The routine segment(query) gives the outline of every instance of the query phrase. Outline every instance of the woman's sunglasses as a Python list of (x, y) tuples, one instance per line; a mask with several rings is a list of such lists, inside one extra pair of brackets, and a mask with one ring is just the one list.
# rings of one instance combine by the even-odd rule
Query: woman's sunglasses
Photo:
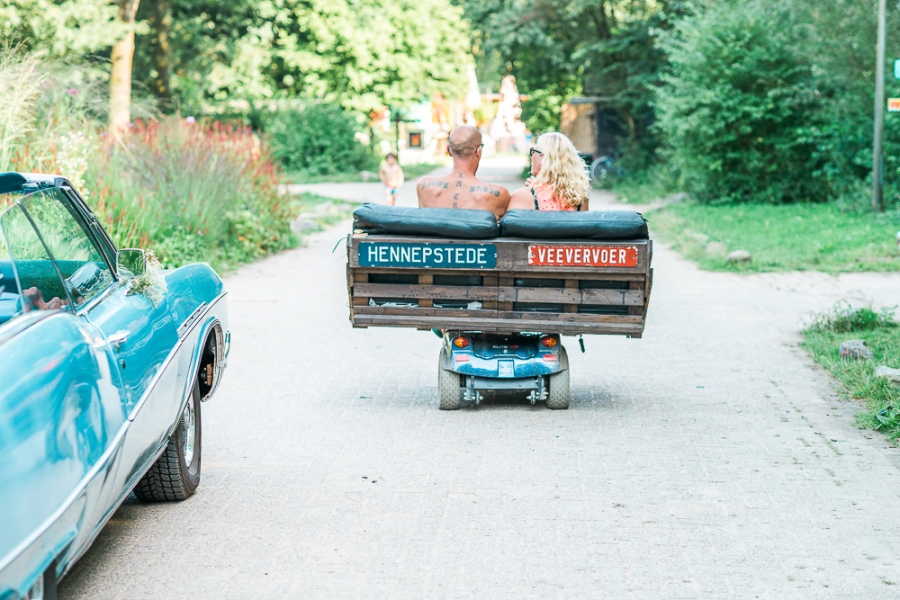
[(533, 156), (535, 153), (541, 155), (542, 155), (542, 152), (533, 147), (529, 149), (529, 157), (533, 157)]

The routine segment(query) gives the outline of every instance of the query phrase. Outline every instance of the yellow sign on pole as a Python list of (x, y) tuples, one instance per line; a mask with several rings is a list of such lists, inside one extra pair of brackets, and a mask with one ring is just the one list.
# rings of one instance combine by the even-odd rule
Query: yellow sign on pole
[(900, 112), (900, 98), (888, 98), (888, 112)]

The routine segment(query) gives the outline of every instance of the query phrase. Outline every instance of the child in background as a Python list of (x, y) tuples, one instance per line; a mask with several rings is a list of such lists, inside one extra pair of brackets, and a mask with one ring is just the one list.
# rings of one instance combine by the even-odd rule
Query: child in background
[(387, 204), (393, 206), (395, 203), (397, 191), (404, 181), (405, 177), (402, 169), (397, 161), (397, 156), (392, 153), (388, 153), (385, 158), (379, 169), (379, 176), (384, 185), (385, 200)]

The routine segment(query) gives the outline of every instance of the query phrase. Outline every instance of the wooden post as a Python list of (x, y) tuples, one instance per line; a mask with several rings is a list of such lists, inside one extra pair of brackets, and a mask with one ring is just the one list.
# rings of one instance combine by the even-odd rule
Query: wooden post
[(886, 17), (886, 0), (879, 0), (878, 11), (878, 36), (876, 50), (876, 75), (875, 108), (873, 174), (873, 186), (872, 205), (873, 211), (879, 212), (883, 210), (883, 137), (885, 94), (884, 87), (885, 69)]

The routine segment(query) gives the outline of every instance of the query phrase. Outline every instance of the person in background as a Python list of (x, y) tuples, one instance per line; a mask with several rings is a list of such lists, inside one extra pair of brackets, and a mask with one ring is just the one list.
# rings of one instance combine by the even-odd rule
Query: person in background
[(526, 186), (513, 192), (509, 206), (509, 210), (517, 209), (551, 211), (588, 211), (590, 180), (587, 167), (569, 138), (558, 132), (549, 132), (539, 136), (534, 146), (530, 149), (532, 177), (526, 181)]
[(468, 125), (457, 126), (450, 134), (448, 141), (448, 149), (453, 161), (453, 171), (445, 177), (422, 177), (416, 186), (420, 208), (451, 208), (485, 210), (491, 211), (499, 219), (506, 211), (510, 196), (508, 190), (501, 186), (478, 179), (476, 173), (479, 166), (483, 149), (482, 134), (475, 128)]
[(379, 169), (379, 176), (384, 185), (385, 202), (389, 205), (394, 206), (396, 199), (397, 191), (403, 183), (405, 179), (403, 171), (397, 161), (397, 156), (389, 152), (386, 156)]

